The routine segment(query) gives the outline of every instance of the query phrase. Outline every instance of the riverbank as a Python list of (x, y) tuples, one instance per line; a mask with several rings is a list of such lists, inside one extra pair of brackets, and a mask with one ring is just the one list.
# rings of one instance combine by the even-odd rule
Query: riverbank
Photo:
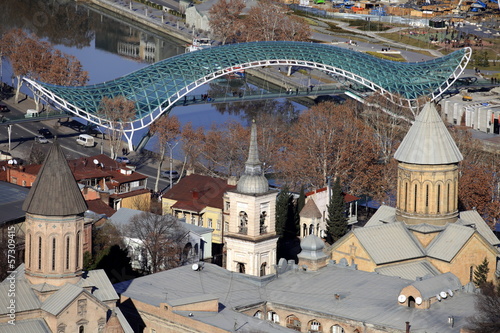
[(161, 10), (152, 8), (142, 4), (133, 1), (129, 3), (119, 0), (75, 0), (78, 2), (84, 3), (90, 6), (99, 7), (119, 15), (123, 17), (136, 22), (150, 28), (169, 35), (180, 40), (188, 43), (192, 42), (194, 34), (193, 30), (188, 29), (184, 23), (178, 18), (170, 14), (165, 13)]

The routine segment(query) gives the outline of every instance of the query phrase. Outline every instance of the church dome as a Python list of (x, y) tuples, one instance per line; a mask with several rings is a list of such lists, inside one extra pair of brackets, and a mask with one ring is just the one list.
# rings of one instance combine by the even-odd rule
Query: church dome
[(237, 184), (237, 191), (241, 193), (252, 194), (258, 194), (268, 192), (269, 188), (268, 180), (262, 175), (248, 175), (244, 174), (246, 175), (242, 175)]
[(303, 239), (300, 244), (302, 251), (308, 251), (312, 252), (321, 251), (324, 247), (324, 243), (318, 236), (314, 235), (311, 234)]

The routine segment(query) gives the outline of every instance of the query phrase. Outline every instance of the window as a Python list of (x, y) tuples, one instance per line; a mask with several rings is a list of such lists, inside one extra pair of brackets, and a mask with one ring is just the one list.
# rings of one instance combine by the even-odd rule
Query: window
[(448, 182), (447, 187), (447, 197), (446, 195), (447, 203), (447, 209), (448, 213), (450, 210), (450, 185)]
[(85, 316), (87, 312), (87, 300), (85, 299), (79, 299), (77, 303), (77, 312), (79, 316)]
[(56, 262), (56, 240), (54, 237), (52, 240), (52, 268), (53, 272), (55, 270)]
[(245, 271), (245, 264), (243, 263), (238, 262), (236, 265), (236, 271), (240, 273), (243, 273), (244, 275)]
[(221, 230), (221, 220), (218, 219), (217, 221), (217, 225), (216, 230)]
[(26, 186), (26, 182), (24, 179), (22, 182), (22, 186)]
[(81, 232), (80, 231), (77, 233), (76, 242), (76, 268), (78, 269), (80, 265), (79, 261), (80, 253), (80, 236)]
[(38, 237), (38, 269), (41, 270), (42, 266), (42, 238), (40, 237)]
[(208, 228), (212, 228), (213, 226), (212, 227), (213, 221), (212, 223), (212, 218), (208, 218)]
[(279, 317), (277, 313), (273, 311), (268, 311), (270, 312), (267, 312), (269, 322), (270, 321), (271, 321), (275, 323), (279, 323)]
[(11, 183), (18, 185), (17, 184), (17, 178), (15, 177), (11, 177)]
[(344, 333), (344, 329), (340, 326), (339, 325), (335, 325), (331, 327), (331, 333)]
[(299, 319), (294, 315), (291, 315), (286, 318), (286, 327), (296, 331), (301, 331), (301, 323)]
[(31, 268), (31, 264), (32, 250), (32, 244), (31, 233), (29, 233), (28, 238), (28, 267)]
[(312, 320), (309, 325), (309, 332), (321, 332), (322, 330), (321, 324), (316, 320)]
[(441, 191), (441, 187), (442, 186), (438, 185), (437, 192), (437, 213), (440, 213), (440, 203)]
[(82, 325), (80, 326), (79, 327), (79, 333), (84, 333), (84, 326)]
[(473, 281), (474, 271), (474, 266), (470, 266), (469, 273), (469, 281), (471, 282)]
[(70, 240), (68, 235), (66, 238), (66, 262), (65, 266), (67, 271), (69, 268), (69, 262), (70, 256), (69, 258), (70, 246)]
[(427, 208), (429, 205), (429, 185), (426, 185), (426, 202), (425, 204)]
[(227, 201), (225, 203), (225, 210), (228, 211), (229, 211), (230, 207), (230, 203), (231, 202)]
[(408, 183), (405, 183), (405, 191), (404, 206), (404, 210), (407, 211), (407, 207), (408, 195)]
[(262, 313), (260, 310), (258, 311), (254, 314), (254, 318), (255, 317), (259, 319), (262, 319)]
[(267, 263), (265, 262), (261, 264), (260, 271), (260, 276), (265, 276), (266, 274), (266, 269)]
[(415, 184), (414, 193), (414, 212), (418, 211), (417, 210), (417, 184)]

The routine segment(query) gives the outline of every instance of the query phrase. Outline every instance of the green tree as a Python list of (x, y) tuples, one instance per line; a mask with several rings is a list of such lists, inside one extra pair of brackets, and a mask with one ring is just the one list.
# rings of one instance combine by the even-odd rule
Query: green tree
[[(288, 186), (284, 185), (277, 197), (276, 206), (276, 233), (281, 237), (289, 236), (291, 232), (293, 232), (290, 228), (290, 221), (294, 221), (293, 210), (293, 198), (290, 193)], [(297, 233), (295, 231), (294, 235)]]
[(297, 234), (299, 233), (300, 229), (300, 213), (303, 208), (305, 205), (305, 193), (304, 186), (302, 186), (300, 192), (299, 196), (296, 203), (294, 212), (295, 222), (295, 227)]
[(331, 193), (330, 200), (328, 206), (327, 229), (327, 241), (332, 244), (343, 236), (348, 232), (347, 218), (345, 217), (344, 210), (344, 199), (340, 183), (340, 179), (337, 177), (333, 186), (331, 189)]
[(474, 272), (474, 279), (473, 281), (476, 286), (480, 288), (487, 282), (487, 278), (489, 271), (489, 266), (488, 268), (489, 263), (486, 257), (485, 257), (482, 263), (478, 266), (477, 267)]

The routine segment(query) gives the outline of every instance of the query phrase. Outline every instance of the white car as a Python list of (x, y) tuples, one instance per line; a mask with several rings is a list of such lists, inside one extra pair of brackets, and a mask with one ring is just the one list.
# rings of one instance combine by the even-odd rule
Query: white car
[(129, 164), (130, 162), (130, 161), (127, 157), (123, 156), (119, 156), (121, 157), (117, 157), (116, 160), (118, 163), (122, 163)]
[[(170, 178), (170, 170), (164, 170), (166, 171), (161, 171), (160, 175), (161, 175), (162, 178)], [(173, 170), (172, 171), (172, 179), (174, 180), (178, 179), (180, 175), (179, 174), (177, 171)]]
[(34, 140), (36, 140), (34, 141), (41, 144), (45, 144), (49, 142), (47, 138), (43, 137), (45, 136), (37, 135), (39, 136), (35, 136)]

